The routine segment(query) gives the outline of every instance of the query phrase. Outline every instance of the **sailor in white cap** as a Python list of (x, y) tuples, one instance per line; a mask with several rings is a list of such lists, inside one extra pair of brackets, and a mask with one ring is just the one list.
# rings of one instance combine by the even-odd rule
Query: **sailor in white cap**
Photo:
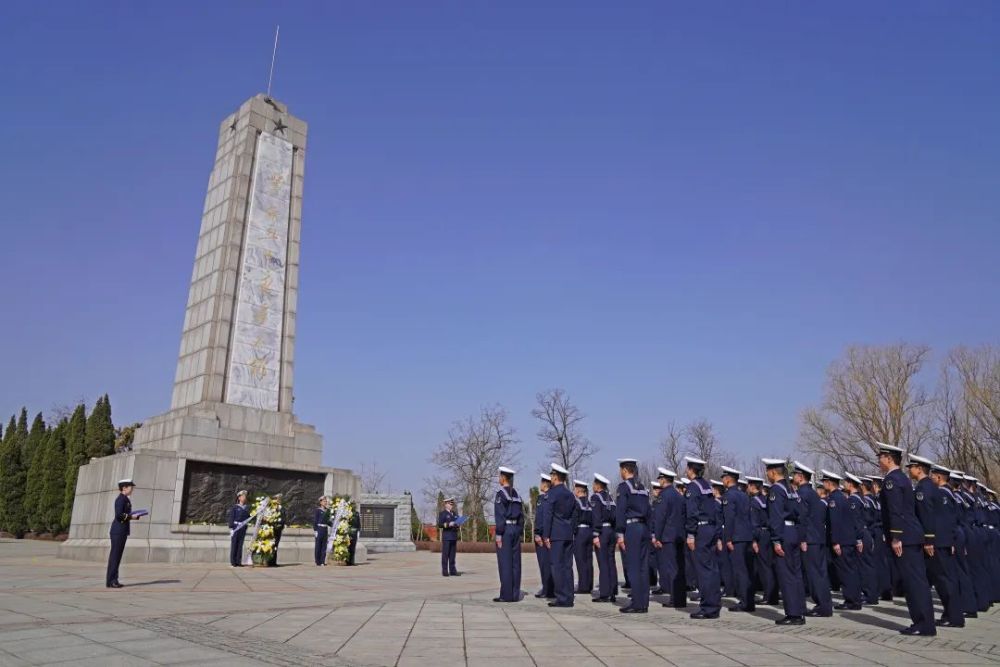
[(610, 479), (598, 473), (593, 474), (593, 492), (590, 497), (593, 523), (593, 543), (598, 566), (599, 577), (597, 597), (593, 598), (593, 602), (615, 602), (618, 590), (618, 578), (615, 551), (616, 535), (614, 525), (616, 518), (616, 505), (609, 491)]
[(754, 576), (755, 568), (755, 555), (751, 547), (754, 533), (751, 520), (750, 497), (739, 488), (740, 471), (728, 466), (722, 466), (722, 482), (726, 489), (723, 496), (723, 519), (724, 564), (728, 561), (728, 570), (731, 574), (732, 587), (738, 602), (728, 609), (732, 612), (755, 612)]
[(959, 493), (966, 507), (964, 514), (965, 520), (967, 563), (974, 588), (978, 612), (987, 612), (993, 599), (990, 581), (988, 544), (988, 530), (982, 524), (982, 511), (976, 491), (977, 479), (970, 473), (959, 474)]
[(115, 517), (110, 528), (111, 547), (106, 576), (106, 588), (122, 588), (119, 579), (119, 567), (127, 539), (130, 533), (130, 521), (139, 519), (141, 515), (133, 512), (130, 497), (135, 485), (131, 478), (127, 478), (118, 481), (119, 495), (115, 501)]
[(916, 515), (915, 496), (910, 481), (900, 468), (903, 452), (899, 447), (878, 443), (878, 463), (885, 477), (880, 497), (886, 523), (883, 527), (886, 537), (891, 540), (892, 553), (904, 592), (912, 624), (899, 632), (905, 635), (936, 636), (936, 628), (929, 585), (926, 574), (923, 546), (925, 542), (924, 531)]
[(314, 559), (316, 566), (326, 566), (327, 547), (329, 534), (329, 529), (332, 524), (332, 518), (329, 509), (329, 498), (323, 495), (318, 498), (318, 506), (314, 511), (314, 518), (313, 522), (314, 534)]
[(549, 607), (572, 607), (574, 603), (573, 570), (573, 547), (577, 516), (577, 505), (576, 498), (566, 485), (568, 478), (568, 469), (556, 463), (552, 463), (550, 473), (552, 485), (548, 492), (547, 502), (548, 508), (542, 528), (542, 535), (545, 546), (549, 551), (550, 564), (554, 586), (555, 600), (549, 602)]
[(496, 602), (518, 602), (521, 598), (521, 551), (520, 547), (524, 521), (523, 504), (513, 484), (515, 470), (506, 466), (499, 466), (499, 487), (494, 499), (495, 536), (498, 559), (498, 566), (500, 582), (500, 594), (492, 600)]
[(593, 509), (588, 497), (588, 485), (586, 481), (576, 479), (573, 490), (578, 506), (578, 515), (574, 535), (573, 551), (577, 574), (577, 580), (576, 593), (590, 595), (592, 594), (594, 580), (593, 565), (593, 556), (594, 552), (593, 539), (594, 528), (593, 517)]
[(779, 603), (779, 592), (776, 573), (773, 562), (775, 558), (771, 544), (767, 505), (767, 495), (764, 489), (764, 478), (753, 476), (747, 476), (751, 524), (753, 531), (753, 540), (751, 548), (755, 556), (755, 570), (760, 579), (763, 597), (760, 603), (775, 606)]
[(534, 526), (533, 530), (536, 558), (539, 569), (541, 584), (540, 590), (535, 593), (535, 598), (555, 599), (554, 584), (552, 574), (549, 549), (545, 545), (542, 533), (542, 527), (549, 511), (548, 498), (548, 493), (551, 487), (551, 476), (547, 473), (540, 474), (539, 493), (535, 509)]
[(439, 515), (437, 525), (442, 534), (441, 541), (442, 546), (441, 559), (442, 576), (460, 576), (456, 566), (456, 559), (458, 535), (458, 522), (459, 516), (455, 511), (455, 498), (449, 497), (444, 500), (444, 507)]
[(802, 554), (803, 576), (808, 596), (813, 600), (815, 606), (804, 615), (812, 617), (828, 617), (833, 615), (833, 608), (827, 558), (827, 517), (828, 507), (819, 496), (812, 485), (813, 470), (799, 461), (793, 461), (793, 483), (800, 500), (800, 535)]
[(659, 502), (654, 505), (651, 532), (652, 545), (656, 552), (656, 560), (658, 571), (659, 588), (653, 594), (670, 595), (670, 600), (661, 602), (663, 606), (682, 608), (687, 606), (687, 590), (685, 561), (684, 497), (674, 484), (677, 475), (674, 471), (663, 467), (657, 467), (658, 478), (662, 486)]
[(230, 509), (227, 517), (229, 527), (231, 531), (230, 562), (231, 567), (242, 567), (242, 550), (248, 526), (245, 524), (250, 517), (250, 513), (247, 507), (248, 492), (244, 489), (240, 489), (236, 495), (236, 503)]
[(956, 533), (956, 542), (955, 554), (958, 567), (963, 611), (966, 618), (977, 618), (979, 609), (989, 609), (989, 605), (982, 581), (983, 573), (979, 567), (974, 565), (974, 557), (979, 556), (979, 542), (974, 525), (974, 511), (962, 486), (965, 476), (960, 470), (950, 470), (948, 477), (948, 484), (958, 504), (959, 529)]
[(827, 499), (829, 530), (834, 568), (839, 581), (844, 601), (835, 605), (836, 610), (858, 610), (862, 609), (860, 566), (859, 556), (863, 549), (864, 525), (862, 516), (863, 508), (859, 501), (851, 503), (848, 496), (840, 488), (840, 483), (844, 480), (841, 476), (826, 470), (821, 470), (821, 480), (828, 494)]
[(766, 469), (766, 473), (772, 484), (768, 499), (769, 524), (773, 549), (776, 557), (774, 561), (782, 597), (785, 617), (774, 622), (779, 625), (804, 625), (806, 609), (804, 584), (802, 575), (800, 509), (799, 497), (786, 478), (786, 460), (765, 457), (762, 461)]
[(627, 581), (631, 582), (631, 603), (619, 610), (623, 613), (647, 613), (650, 589), (648, 563), (650, 540), (649, 522), (651, 515), (649, 492), (638, 479), (637, 460), (633, 458), (623, 458), (618, 460), (622, 482), (618, 485), (616, 501), (616, 521), (617, 545), (622, 552)]
[(687, 455), (684, 459), (688, 483), (685, 490), (686, 524), (686, 543), (692, 557), (700, 599), (699, 609), (691, 614), (691, 618), (702, 620), (718, 618), (721, 608), (720, 577), (717, 545), (721, 537), (718, 507), (714, 497), (711, 484), (703, 478), (706, 461)]

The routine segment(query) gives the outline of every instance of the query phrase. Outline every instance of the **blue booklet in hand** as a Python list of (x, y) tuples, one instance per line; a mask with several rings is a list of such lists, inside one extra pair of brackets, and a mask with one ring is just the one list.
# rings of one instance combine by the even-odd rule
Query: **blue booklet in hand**
[(133, 517), (138, 517), (145, 516), (149, 514), (149, 511), (145, 509), (140, 509), (132, 512)]
[(456, 526), (460, 526), (464, 524), (468, 519), (468, 517), (466, 516), (459, 516), (459, 517), (455, 519), (455, 522)]

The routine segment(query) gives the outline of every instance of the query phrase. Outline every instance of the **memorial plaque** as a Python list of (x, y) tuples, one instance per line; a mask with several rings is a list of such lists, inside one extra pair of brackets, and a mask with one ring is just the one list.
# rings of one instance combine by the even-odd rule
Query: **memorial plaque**
[(248, 504), (252, 505), (257, 496), (282, 494), (282, 503), (285, 513), (285, 525), (312, 526), (313, 509), (318, 506), (318, 497), (324, 493), (325, 474), (188, 460), (185, 471), (184, 492), (180, 519), (181, 523), (195, 523), (226, 524), (228, 510), (236, 503), (235, 493), (241, 489), (249, 490)]
[(395, 506), (362, 506), (360, 518), (361, 527), (359, 535), (363, 538), (393, 538), (395, 534)]

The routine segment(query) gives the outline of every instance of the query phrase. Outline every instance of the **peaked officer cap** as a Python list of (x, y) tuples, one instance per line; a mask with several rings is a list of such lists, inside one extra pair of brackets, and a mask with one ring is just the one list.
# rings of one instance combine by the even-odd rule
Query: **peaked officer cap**
[(723, 476), (727, 475), (732, 476), (738, 479), (741, 473), (737, 470), (733, 468), (726, 466), (722, 466), (721, 469)]
[(638, 460), (635, 458), (630, 458), (621, 458), (617, 459), (618, 465), (622, 466), (626, 464), (637, 464)]
[(594, 479), (599, 482), (600, 482), (605, 485), (611, 484), (610, 483), (610, 481), (604, 476), (600, 474), (595, 472), (594, 475)]
[(811, 476), (810, 477), (814, 474), (814, 471), (808, 467), (798, 461), (793, 461), (793, 471), (801, 473)]
[(498, 468), (499, 472), (509, 475), (515, 475), (516, 471), (511, 468), (505, 466), (501, 466)]
[(862, 480), (858, 477), (848, 472), (845, 472), (844, 475), (847, 480), (859, 485), (862, 484)]
[(822, 479), (837, 482), (843, 481), (842, 477), (832, 472), (822, 469), (821, 472)]
[(541, 480), (551, 482), (551, 477), (549, 474), (543, 473), (540, 476)]
[(663, 476), (673, 478), (677, 476), (675, 472), (671, 470), (667, 469), (663, 467), (658, 467), (657, 469), (659, 476)]
[(574, 485), (577, 487), (581, 487), (585, 489), (588, 488), (588, 484), (584, 481), (578, 480), (574, 480)]
[(901, 455), (905, 452), (902, 448), (886, 444), (887, 443), (876, 442), (875, 445), (877, 446), (879, 454), (897, 454)]
[(786, 463), (785, 459), (765, 458), (760, 459), (767, 469), (778, 467), (785, 467)]
[(912, 454), (910, 454), (908, 458), (907, 467), (918, 465), (922, 465), (930, 467), (934, 465), (933, 462), (926, 458)]
[(568, 470), (562, 466), (554, 462), (550, 464), (550, 469), (563, 475), (568, 475)]

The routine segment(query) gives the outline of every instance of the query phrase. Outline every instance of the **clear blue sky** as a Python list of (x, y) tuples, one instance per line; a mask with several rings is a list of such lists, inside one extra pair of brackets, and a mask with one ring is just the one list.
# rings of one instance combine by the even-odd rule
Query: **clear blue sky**
[(273, 94), (309, 123), (296, 376), (297, 414), (325, 434), (325, 462), (350, 468), (377, 458), (397, 489), (419, 489), (450, 422), (495, 401), (507, 406), (523, 439), (521, 467), (532, 471), (541, 459), (529, 413), (536, 390), (564, 386), (589, 415), (587, 432), (603, 448), (596, 465), (609, 471), (616, 455), (649, 455), (668, 420), (712, 419), (725, 446), (747, 456), (791, 452), (802, 408), (818, 401), (826, 367), (849, 343), (924, 342), (940, 352), (958, 343), (997, 342), (1000, 329), (1000, 4), (993, 2), (681, 3), (531, 2), (115, 3), (5, 3), (0, 11), (3, 231), (0, 415), (110, 393), (117, 423), (143, 419), (167, 410), (203, 199), (220, 120), (265, 86), (274, 26), (280, 21), (282, 39)]

